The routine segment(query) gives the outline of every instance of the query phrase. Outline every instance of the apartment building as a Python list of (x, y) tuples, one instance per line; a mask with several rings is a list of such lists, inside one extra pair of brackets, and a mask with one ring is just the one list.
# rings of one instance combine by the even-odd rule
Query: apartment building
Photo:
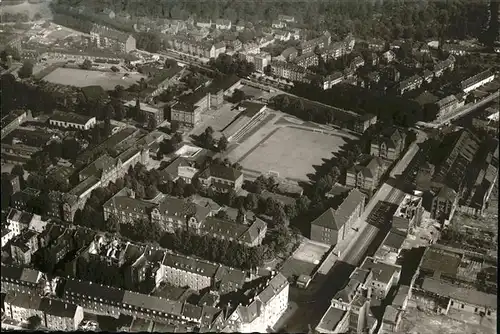
[(488, 69), (473, 76), (465, 80), (464, 80), (460, 83), (460, 87), (464, 93), (468, 93), (488, 83), (493, 81), (495, 77), (495, 73), (490, 69)]
[(410, 194), (406, 194), (396, 210), (393, 216), (392, 221), (392, 229), (403, 232), (405, 234), (411, 234), (416, 227), (420, 226), (423, 213), (424, 210), (422, 206), (422, 197)]
[(132, 191), (125, 187), (103, 205), (104, 219), (108, 220), (111, 215), (117, 218), (121, 223), (126, 224), (136, 223), (136, 221), (143, 219), (153, 220), (159, 223), (166, 231), (173, 232), (180, 228), (185, 228), (187, 224), (189, 227), (197, 230), (200, 224), (210, 213), (210, 209), (186, 201), (181, 199), (167, 197), (158, 204), (142, 200), (136, 199)]
[(42, 326), (43, 324), (44, 314), (40, 307), (42, 301), (42, 297), (40, 295), (23, 293), (8, 291), (5, 297), (4, 304), (1, 308), (5, 308), (5, 315), (10, 318), (16, 321), (21, 322), (27, 322), (30, 317), (38, 316), (42, 321)]
[(211, 187), (221, 192), (226, 192), (230, 190), (238, 191), (242, 187), (243, 181), (243, 173), (235, 168), (229, 166), (219, 165), (211, 165), (199, 174), (199, 180), (202, 185), (206, 187)]
[(392, 129), (388, 129), (377, 138), (371, 142), (370, 151), (370, 155), (384, 159), (384, 160), (393, 161), (397, 160), (404, 149), (405, 145), (406, 135), (402, 131), (395, 128), (390, 128)]
[(252, 221), (247, 221), (245, 216), (243, 224), (237, 223), (227, 220), (220, 219), (213, 217), (207, 217), (201, 224), (200, 229), (200, 233), (222, 239), (226, 239), (230, 241), (234, 241), (249, 247), (254, 247), (260, 245), (265, 237), (267, 230), (267, 225), (260, 219), (256, 218)]
[(56, 299), (46, 298), (42, 298), (39, 308), (43, 313), (42, 324), (47, 328), (51, 330), (66, 331), (73, 331), (77, 330), (84, 317), (83, 307), (74, 304), (70, 304)]
[(91, 37), (91, 42), (99, 48), (106, 49), (111, 49), (111, 50), (123, 53), (128, 53), (136, 49), (136, 42), (135, 38), (131, 35), (117, 30), (102, 26), (94, 25), (92, 28), (90, 33)]
[(22, 231), (28, 228), (30, 223), (33, 219), (35, 215), (34, 214), (23, 211), (17, 209), (11, 208), (7, 217), (7, 221), (9, 229), (12, 230), (15, 235), (20, 235)]
[(256, 71), (260, 73), (263, 73), (265, 69), (271, 62), (271, 55), (267, 53), (261, 53), (259, 54), (254, 56), (254, 62)]
[(222, 42), (215, 43), (207, 41), (199, 41), (182, 37), (177, 37), (171, 42), (171, 46), (176, 50), (196, 56), (206, 58), (217, 58), (221, 54), (226, 52), (226, 43)]
[(35, 295), (41, 293), (43, 287), (45, 283), (44, 274), (41, 272), (31, 269), (27, 268), (23, 268), (1, 264), (1, 288), (2, 292), (7, 292), (12, 291), (18, 293), (22, 293), (31, 294)]
[(400, 95), (402, 95), (406, 92), (419, 88), (422, 84), (424, 79), (420, 76), (418, 75), (414, 75), (400, 82), (397, 87), (397, 90)]
[(1, 139), (3, 139), (14, 130), (20, 126), (24, 122), (25, 122), (28, 117), (31, 117), (31, 113), (24, 110), (14, 110), (9, 114), (5, 116), (1, 119)]
[[(144, 124), (148, 129), (152, 130), (162, 123), (165, 120), (163, 110), (157, 108), (145, 103), (139, 102), (139, 107), (140, 111), (145, 115), (145, 119)], [(136, 108), (136, 101), (129, 101), (124, 104), (125, 107), (132, 108)]]
[(206, 288), (210, 288), (214, 286), (214, 281), (215, 275), (218, 269), (219, 265), (205, 261), (196, 259), (173, 253), (166, 253), (162, 263), (164, 275), (163, 279), (170, 284), (180, 287), (188, 286), (192, 289), (198, 291)]
[(232, 20), (222, 19), (217, 19), (215, 23), (216, 27), (216, 29), (221, 30), (230, 30), (232, 26), (231, 21)]
[(20, 234), (13, 238), (11, 242), (11, 257), (14, 263), (18, 265), (30, 265), (32, 258), (32, 256), (40, 247), (38, 238), (39, 234), (34, 231), (26, 229)]
[(196, 22), (196, 26), (200, 28), (210, 29), (212, 26), (212, 21), (210, 20), (206, 21), (198, 21)]
[(171, 120), (179, 122), (180, 125), (187, 128), (192, 128), (201, 121), (201, 113), (208, 109), (220, 107), (223, 103), (224, 99), (223, 100), (224, 95), (230, 95), (235, 89), (241, 85), (241, 79), (236, 76), (227, 76), (227, 77), (214, 81), (207, 87), (203, 87), (190, 94), (180, 97), (176, 103), (171, 106)]
[(97, 124), (96, 117), (84, 116), (78, 114), (67, 112), (63, 113), (59, 112), (51, 116), (49, 120), (49, 124), (54, 126), (59, 127), (66, 129), (89, 130)]
[(340, 242), (346, 239), (353, 225), (363, 212), (365, 203), (365, 195), (356, 189), (352, 189), (336, 209), (330, 208), (317, 218), (311, 222), (311, 240), (334, 246)]
[(386, 171), (387, 167), (383, 160), (378, 157), (372, 157), (370, 156), (351, 167), (346, 172), (346, 186), (352, 188), (356, 188), (358, 189), (369, 197), (371, 196), (378, 186), (379, 183), (382, 176)]
[(308, 70), (302, 67), (295, 64), (283, 62), (284, 61), (271, 61), (271, 71), (273, 75), (278, 77), (292, 81), (296, 81), (303, 82), (306, 80), (307, 76), (311, 74)]
[(273, 327), (288, 307), (289, 284), (287, 280), (281, 273), (277, 273), (256, 288), (255, 291), (249, 291), (248, 296), (252, 296), (245, 304), (241, 304), (229, 311), (226, 324), (224, 331), (247, 333), (258, 332), (262, 333)]
[(454, 69), (454, 65), (456, 60), (454, 56), (453, 55), (449, 55), (447, 59), (439, 62), (435, 64), (433, 69), (434, 75), (435, 77), (439, 77), (443, 75), (443, 73), (447, 70), (453, 71)]
[(295, 64), (302, 67), (307, 68), (311, 66), (317, 66), (318, 64), (318, 57), (319, 56), (314, 53), (304, 53), (297, 57), (293, 60)]
[(324, 49), (329, 47), (331, 43), (331, 34), (327, 31), (325, 31), (322, 36), (318, 37), (318, 38), (303, 42), (300, 45), (301, 54), (305, 54), (313, 52), (317, 46), (320, 49)]

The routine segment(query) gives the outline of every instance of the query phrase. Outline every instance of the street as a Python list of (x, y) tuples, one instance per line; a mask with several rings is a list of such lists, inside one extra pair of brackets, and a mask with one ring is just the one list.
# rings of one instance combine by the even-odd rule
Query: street
[(437, 128), (453, 121), (455, 121), (464, 116), (475, 110), (492, 101), (500, 96), (500, 92), (497, 91), (491, 94), (487, 97), (475, 103), (468, 104), (457, 110), (451, 115), (448, 115), (447, 117), (433, 121), (432, 123), (421, 122), (417, 122), (417, 126), (418, 125), (431, 128)]
[[(364, 211), (357, 225), (360, 226), (360, 232), (358, 237), (350, 242), (346, 249), (341, 255), (341, 260), (336, 262), (328, 274), (324, 275), (318, 273), (307, 290), (303, 290), (296, 287), (290, 287), (290, 302), (295, 302), (298, 308), (294, 316), (281, 328), (275, 327), (276, 330), (284, 329), (288, 332), (307, 332), (310, 326), (313, 328), (317, 326), (323, 315), (327, 310), (333, 297), (339, 290), (343, 288), (353, 270), (359, 265), (370, 246), (377, 246), (376, 244), (382, 236), (378, 235), (387, 231), (383, 228), (382, 230), (378, 227), (368, 223), (378, 214), (377, 212), (381, 206), (389, 208), (399, 203), (404, 195), (402, 191), (386, 183), (384, 183), (379, 189), (366, 206)], [(408, 149), (406, 153), (396, 165), (394, 169), (398, 171), (404, 171), (408, 166), (412, 160), (415, 154), (414, 149)], [(421, 134), (412, 145), (418, 147), (415, 143), (425, 140), (425, 136)]]

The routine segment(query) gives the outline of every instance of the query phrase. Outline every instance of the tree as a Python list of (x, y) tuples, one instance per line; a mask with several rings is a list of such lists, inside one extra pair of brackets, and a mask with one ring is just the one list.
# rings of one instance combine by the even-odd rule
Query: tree
[(124, 87), (120, 85), (116, 85), (114, 89), (114, 94), (117, 99), (122, 99), (123, 97), (124, 91), (125, 91)]
[(236, 222), (240, 224), (244, 224), (246, 219), (245, 220), (246, 213), (244, 209), (239, 209), (238, 212), (236, 219)]
[(21, 79), (28, 78), (32, 76), (33, 72), (33, 64), (31, 61), (27, 60), (28, 61), (25, 61), (20, 69), (19, 68), (18, 74)]
[(42, 323), (42, 319), (37, 315), (33, 315), (35, 316), (32, 316), (27, 319), (28, 323), (28, 327), (30, 330), (34, 330), (38, 329), (41, 325)]
[(120, 71), (118, 67), (114, 66), (112, 66), (111, 69), (113, 72), (119, 72)]
[(11, 174), (14, 175), (18, 176), (20, 180), (24, 180), (24, 174), (25, 172), (23, 166), (21, 165), (16, 164), (11, 171)]
[(145, 191), (145, 196), (147, 199), (151, 199), (155, 198), (158, 192), (158, 190), (155, 185), (152, 184), (148, 186)]
[(115, 215), (110, 215), (106, 223), (107, 230), (112, 233), (119, 233), (120, 231), (120, 223), (118, 219)]
[(226, 150), (228, 145), (228, 141), (226, 137), (223, 134), (220, 139), (218, 141), (218, 148), (219, 152), (222, 152)]
[(225, 210), (221, 210), (217, 212), (215, 216), (217, 218), (225, 220), (229, 220), (230, 218), (226, 211)]
[(248, 210), (255, 210), (257, 207), (258, 203), (258, 199), (256, 195), (252, 193), (248, 193), (245, 199), (245, 208)]
[(85, 59), (81, 65), (80, 67), (83, 69), (88, 70), (90, 70), (92, 67), (92, 63), (89, 59)]

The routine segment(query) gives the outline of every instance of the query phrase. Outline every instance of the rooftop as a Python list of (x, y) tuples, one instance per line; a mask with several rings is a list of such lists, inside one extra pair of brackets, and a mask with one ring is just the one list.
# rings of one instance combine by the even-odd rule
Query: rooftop
[(344, 200), (336, 210), (330, 208), (327, 210), (310, 224), (321, 226), (338, 230), (345, 224), (347, 220), (352, 214), (356, 208), (360, 203), (364, 202), (365, 196), (360, 192), (356, 189), (352, 189)]
[(472, 289), (459, 287), (447, 282), (440, 281), (432, 278), (425, 278), (422, 285), (422, 289), (443, 296), (449, 297), (459, 301), (469, 303), (474, 305), (483, 306), (487, 308), (497, 310), (497, 296)]
[(77, 310), (79, 306), (73, 304), (69, 304), (62, 301), (47, 298), (43, 298), (39, 308), (42, 311), (53, 316), (69, 318), (74, 318)]
[(56, 113), (50, 117), (50, 121), (51, 120), (70, 123), (82, 125), (84, 125), (91, 120), (96, 118), (94, 117), (88, 116), (84, 116), (79, 114), (68, 112), (58, 112)]
[(367, 269), (373, 271), (373, 279), (376, 281), (387, 283), (389, 282), (395, 273), (401, 270), (401, 266), (392, 265), (387, 263), (381, 262), (371, 257), (366, 257), (361, 267), (363, 269)]
[(345, 315), (347, 312), (337, 308), (330, 306), (328, 310), (324, 315), (319, 324), (318, 327), (326, 331), (333, 331)]

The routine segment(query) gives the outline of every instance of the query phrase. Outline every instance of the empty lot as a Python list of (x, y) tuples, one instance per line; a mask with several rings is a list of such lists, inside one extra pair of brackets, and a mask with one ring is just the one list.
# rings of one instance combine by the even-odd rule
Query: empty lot
[(266, 174), (270, 171), (274, 171), (279, 173), (280, 177), (287, 178), (298, 181), (308, 181), (307, 173), (315, 174), (314, 165), (323, 165), (323, 159), (328, 159), (332, 157), (333, 153), (337, 153), (345, 142), (341, 137), (296, 128), (284, 127), (277, 129), (273, 132), (245, 156), (240, 163), (246, 169)]
[(57, 68), (42, 79), (52, 83), (78, 87), (82, 87), (96, 85), (103, 87), (106, 90), (113, 90), (118, 84), (126, 88), (127, 88), (136, 83), (142, 78), (147, 78), (139, 74), (130, 74), (127, 78), (123, 73), (105, 72), (66, 68), (65, 68)]

